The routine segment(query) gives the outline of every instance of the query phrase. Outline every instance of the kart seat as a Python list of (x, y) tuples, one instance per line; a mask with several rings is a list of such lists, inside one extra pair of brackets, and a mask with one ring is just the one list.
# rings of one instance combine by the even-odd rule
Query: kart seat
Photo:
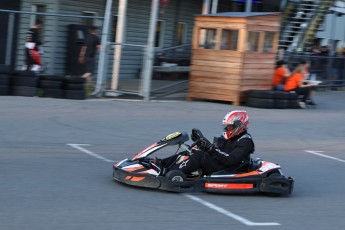
[(261, 162), (260, 159), (252, 159), (249, 155), (248, 158), (244, 160), (238, 165), (229, 167), (214, 173), (212, 174), (215, 175), (229, 174), (240, 173), (244, 173), (256, 170), (257, 169), (261, 166)]

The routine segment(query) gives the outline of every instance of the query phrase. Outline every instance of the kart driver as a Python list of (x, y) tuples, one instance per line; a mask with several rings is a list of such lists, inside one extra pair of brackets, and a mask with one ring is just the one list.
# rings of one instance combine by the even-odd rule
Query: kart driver
[(178, 154), (161, 160), (161, 165), (165, 168), (180, 170), (186, 174), (189, 174), (200, 169), (202, 170), (202, 174), (207, 175), (226, 168), (231, 168), (236, 169), (249, 159), (250, 154), (254, 152), (255, 147), (251, 135), (247, 131), (249, 123), (249, 119), (246, 111), (234, 111), (227, 113), (223, 120), (223, 135), (219, 137), (217, 143), (212, 144), (211, 142), (204, 137), (200, 137), (199, 141), (194, 128), (191, 136), (193, 141), (196, 140), (198, 148), (192, 150), (194, 154), (187, 154), (185, 151)]

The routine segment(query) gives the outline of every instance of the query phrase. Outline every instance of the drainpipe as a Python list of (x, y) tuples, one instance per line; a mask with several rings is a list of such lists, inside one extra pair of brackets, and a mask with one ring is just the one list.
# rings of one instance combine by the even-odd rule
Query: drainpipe
[(105, 73), (104, 74), (107, 52), (109, 27), (111, 15), (112, 4), (112, 0), (107, 0), (105, 12), (105, 16), (103, 24), (101, 42), (101, 48), (99, 56), (98, 69), (96, 87), (95, 91), (91, 94), (94, 95), (99, 96), (102, 92), (102, 86), (104, 81), (104, 77)]
[(248, 0), (246, 1), (246, 5), (245, 12), (247, 13), (252, 12), (252, 8), (253, 2), (252, 0)]
[(7, 38), (6, 51), (6, 57), (5, 64), (7, 65), (11, 65), (12, 53), (13, 42), (14, 26), (14, 21), (15, 17), (14, 13), (10, 13), (9, 15), (8, 26)]
[(211, 14), (213, 14), (217, 13), (218, 5), (218, 0), (213, 0), (212, 3)]
[(202, 14), (209, 14), (210, 10), (210, 0), (204, 0), (203, 3), (202, 10)]
[(152, 70), (153, 56), (155, 37), (156, 26), (158, 14), (159, 4), (159, 0), (152, 0), (151, 7), (151, 12), (149, 30), (147, 46), (146, 47), (144, 57), (144, 65), (142, 75), (142, 94), (144, 97), (145, 102), (150, 100), (151, 82)]
[(126, 18), (127, 0), (119, 0), (118, 11), (118, 17), (117, 26), (116, 37), (114, 55), (113, 73), (112, 77), (111, 90), (117, 90), (118, 88), (118, 84), (120, 69), (120, 65), (122, 49), (122, 46), (124, 38), (125, 24)]

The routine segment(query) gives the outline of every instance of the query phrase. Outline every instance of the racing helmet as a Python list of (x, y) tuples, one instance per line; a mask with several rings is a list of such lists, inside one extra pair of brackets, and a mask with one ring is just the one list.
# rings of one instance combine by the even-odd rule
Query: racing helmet
[(223, 125), (223, 135), (225, 139), (229, 139), (234, 137), (246, 130), (249, 124), (249, 118), (246, 111), (236, 110), (238, 111), (232, 111), (225, 115), (225, 116), (222, 123)]

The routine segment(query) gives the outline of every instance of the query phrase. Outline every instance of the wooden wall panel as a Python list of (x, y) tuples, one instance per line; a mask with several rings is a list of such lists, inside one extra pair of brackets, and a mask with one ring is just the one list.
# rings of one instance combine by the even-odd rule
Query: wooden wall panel
[(192, 51), (193, 55), (209, 56), (213, 56), (218, 57), (218, 59), (220, 62), (223, 58), (228, 57), (241, 57), (241, 59), (244, 55), (244, 53), (242, 52), (231, 51), (225, 50), (221, 50), (203, 49), (193, 49)]
[(212, 92), (223, 91), (223, 90), (228, 92), (231, 91), (238, 91), (240, 88), (240, 86), (236, 84), (227, 84), (219, 83), (207, 82), (207, 84), (204, 83), (206, 82), (192, 81), (188, 83), (191, 90), (195, 91), (208, 92)]
[(242, 63), (240, 62), (228, 62), (218, 61), (200, 60), (192, 60), (192, 65), (198, 65), (214, 67), (234, 68), (238, 69), (242, 67)]
[(188, 98), (189, 100), (196, 99), (202, 99), (215, 100), (233, 102), (235, 105), (239, 105), (239, 97), (238, 93), (230, 93), (232, 92), (225, 94), (217, 94), (217, 92), (212, 93), (208, 92), (204, 92), (194, 91), (190, 90), (188, 93)]
[(221, 73), (206, 71), (194, 71), (190, 74), (190, 78), (193, 79), (195, 77), (202, 77), (212, 79), (216, 78), (220, 78), (224, 79), (224, 81), (235, 79), (240, 80), (242, 78), (241, 74), (222, 73)]
[(246, 28), (246, 25), (244, 24), (236, 24), (232, 22), (197, 22), (196, 21), (195, 26), (202, 28), (212, 28), (212, 29), (216, 28), (233, 29), (242, 29)]
[(279, 28), (281, 27), (273, 26), (269, 26), (253, 25), (248, 25), (247, 29), (250, 31), (262, 31), (275, 32), (279, 31)]
[(191, 68), (192, 74), (194, 70), (195, 71), (205, 71), (221, 73), (227, 73), (236, 74), (240, 74), (242, 70), (242, 68), (230, 68), (218, 67), (210, 66), (196, 65), (192, 65)]
[(247, 23), (247, 19), (245, 18), (237, 18), (221, 17), (203, 16), (196, 16), (195, 19), (198, 22), (223, 22), (228, 21), (235, 24), (245, 24)]

